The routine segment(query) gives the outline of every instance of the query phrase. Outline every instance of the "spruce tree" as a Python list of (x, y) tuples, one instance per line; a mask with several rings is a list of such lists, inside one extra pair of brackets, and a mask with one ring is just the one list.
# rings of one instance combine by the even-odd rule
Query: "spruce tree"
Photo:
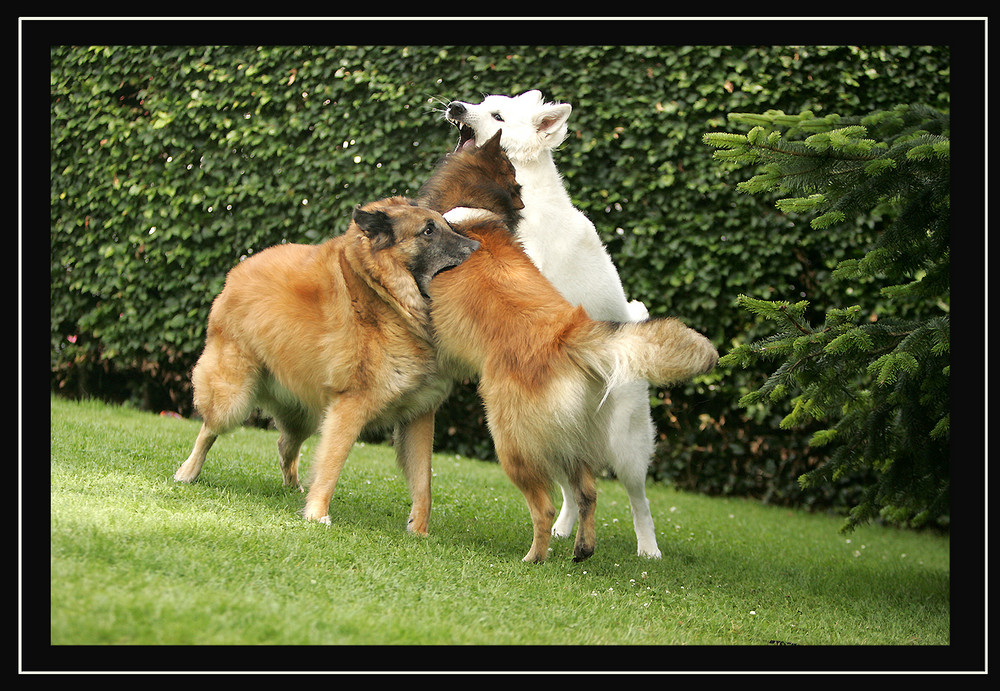
[(863, 256), (840, 262), (832, 274), (835, 280), (859, 284), (875, 280), (880, 287), (879, 305), (828, 306), (823, 324), (814, 326), (807, 317), (808, 301), (768, 301), (741, 294), (737, 304), (774, 324), (776, 331), (763, 339), (739, 345), (720, 359), (720, 366), (746, 366), (768, 359), (777, 366), (760, 388), (743, 396), (740, 405), (788, 403), (790, 411), (780, 424), (784, 428), (820, 427), (809, 444), (829, 450), (825, 463), (798, 478), (802, 488), (815, 487), (866, 468), (871, 481), (843, 527), (845, 532), (880, 515), (891, 522), (916, 526), (945, 521), (949, 513), (949, 392), (950, 300), (949, 117), (928, 107), (906, 105), (854, 119), (833, 115), (818, 117), (807, 111), (791, 116), (779, 111), (728, 116), (747, 134), (708, 133), (703, 141), (716, 148), (715, 158), (739, 166), (757, 166), (756, 174), (738, 185), (748, 193), (774, 193), (781, 212), (810, 215), (813, 232), (866, 218), (880, 217), (882, 226)]

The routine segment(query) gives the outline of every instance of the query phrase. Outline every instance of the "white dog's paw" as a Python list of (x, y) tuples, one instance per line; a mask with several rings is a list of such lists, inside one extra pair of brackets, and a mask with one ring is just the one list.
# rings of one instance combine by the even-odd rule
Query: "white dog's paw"
[(571, 516), (568, 520), (557, 520), (553, 525), (551, 533), (554, 537), (563, 538), (569, 537), (572, 535), (575, 522)]
[(628, 311), (630, 319), (637, 322), (647, 320), (649, 316), (648, 310), (644, 304), (638, 300), (632, 300), (628, 305)]
[(653, 546), (652, 548), (644, 547), (640, 546), (638, 550), (638, 556), (642, 557), (646, 557), (652, 559), (661, 559), (661, 551), (657, 547)]
[(495, 214), (485, 209), (464, 207), (456, 207), (442, 214), (449, 223), (460, 223), (493, 218), (500, 218)]

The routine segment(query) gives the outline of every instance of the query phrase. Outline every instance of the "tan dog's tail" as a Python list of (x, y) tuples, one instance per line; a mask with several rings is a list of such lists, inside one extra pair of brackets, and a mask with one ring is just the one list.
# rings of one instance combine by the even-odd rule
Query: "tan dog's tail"
[(617, 323), (613, 322), (595, 322), (588, 338), (582, 339), (577, 345), (576, 354), (583, 365), (605, 380), (608, 391), (627, 382), (644, 380), (657, 385), (675, 384), (712, 370), (718, 359), (718, 351), (706, 337), (672, 317), (638, 322)]

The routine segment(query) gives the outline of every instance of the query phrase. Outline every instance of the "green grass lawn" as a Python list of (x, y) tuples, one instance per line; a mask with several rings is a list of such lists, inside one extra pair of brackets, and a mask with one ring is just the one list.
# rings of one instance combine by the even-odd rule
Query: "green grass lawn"
[[(950, 644), (949, 538), (870, 525), (847, 536), (837, 533), (842, 519), (731, 499), (702, 497), (651, 484), (648, 489), (663, 559), (637, 557), (627, 497), (617, 481), (599, 481), (596, 553), (589, 561), (573, 563), (571, 540), (557, 540), (547, 563), (531, 566), (520, 561), (532, 539), (525, 501), (496, 464), (450, 455), (435, 455), (431, 536), (407, 534), (408, 495), (391, 447), (356, 444), (331, 504), (331, 527), (302, 520), (303, 494), (282, 487), (274, 431), (243, 429), (219, 438), (196, 484), (175, 483), (171, 475), (188, 454), (199, 423), (120, 408), (51, 399), (50, 642), (54, 645), (531, 645), (770, 646), (762, 659), (775, 666), (778, 645), (922, 646)], [(610, 659), (553, 652), (555, 659), (541, 663), (557, 669), (686, 667), (680, 651), (617, 659), (609, 648)], [(334, 655), (327, 662), (333, 669), (368, 669), (368, 658)], [(513, 652), (480, 664), (490, 669), (520, 668), (524, 659)], [(452, 655), (428, 664), (446, 670), (469, 661)], [(315, 436), (304, 445), (305, 479)], [(163, 669), (185, 668), (173, 655)]]

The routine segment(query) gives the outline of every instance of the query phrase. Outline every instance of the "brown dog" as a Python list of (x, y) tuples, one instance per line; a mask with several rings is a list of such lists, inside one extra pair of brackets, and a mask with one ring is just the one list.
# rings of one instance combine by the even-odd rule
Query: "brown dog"
[[(598, 322), (590, 319), (582, 308), (573, 306), (545, 279), (521, 248), (504, 219), (516, 221), (520, 189), (497, 137), (480, 147), (463, 149), (447, 156), (425, 188), (429, 193), (420, 200), (443, 213), (458, 231), (482, 244), (465, 263), (433, 279), (430, 284), (432, 322), (443, 366), (457, 377), (477, 375), (489, 426), (502, 467), (527, 500), (535, 536), (524, 561), (540, 562), (546, 559), (555, 510), (550, 495), (554, 480), (561, 476), (573, 490), (579, 509), (579, 523), (573, 559), (582, 560), (593, 554), (595, 543), (596, 472), (602, 469), (611, 407), (602, 405), (610, 389), (628, 380), (644, 380), (659, 384), (672, 384), (713, 369), (719, 354), (708, 339), (674, 319), (657, 319), (635, 323)], [(451, 210), (457, 207), (484, 207), (488, 211)]]
[(421, 187), (418, 197), (419, 204), (443, 213), (459, 207), (489, 210), (499, 215), (512, 233), (520, 219), (520, 211), (525, 207), (520, 195), (521, 187), (516, 179), (515, 170), (500, 145), (501, 132), (498, 132), (479, 148), (472, 147), (465, 153), (457, 152), (446, 156), (429, 179)]
[(465, 261), (479, 244), (455, 233), (441, 215), (397, 196), (356, 209), (347, 233), (318, 245), (285, 244), (266, 249), (232, 269), (210, 312), (205, 349), (193, 371), (194, 403), (204, 422), (190, 457), (177, 470), (174, 480), (190, 482), (196, 479), (216, 436), (241, 423), (255, 406), (271, 413), (281, 434), (278, 445), (284, 484), (298, 487), (298, 460), (300, 444), (319, 428), (321, 437), (314, 459), (314, 475), (305, 503), (304, 518), (329, 523), (329, 503), (349, 451), (363, 428), (396, 426), (397, 458), (407, 480), (413, 501), (408, 529), (425, 535), (430, 505), (430, 467), (434, 412), (450, 391), (452, 380), (439, 374), (428, 324), (427, 290), (432, 277)]

